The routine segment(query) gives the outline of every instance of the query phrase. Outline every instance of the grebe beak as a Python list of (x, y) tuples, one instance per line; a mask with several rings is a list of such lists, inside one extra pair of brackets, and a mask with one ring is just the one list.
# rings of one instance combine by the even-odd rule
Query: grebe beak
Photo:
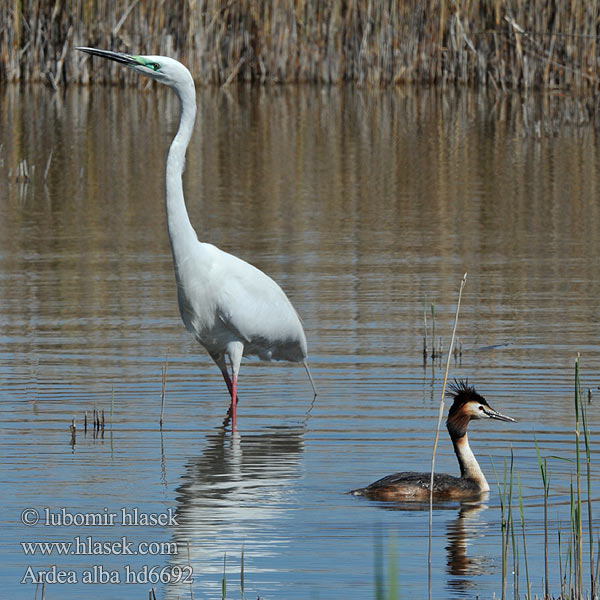
[(502, 414), (488, 406), (486, 407), (482, 407), (482, 412), (489, 418), (509, 422), (516, 422), (516, 419)]

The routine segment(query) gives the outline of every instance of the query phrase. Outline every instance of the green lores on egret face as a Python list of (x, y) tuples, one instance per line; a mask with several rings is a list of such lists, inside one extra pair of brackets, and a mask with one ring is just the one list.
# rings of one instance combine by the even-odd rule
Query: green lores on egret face
[(161, 66), (160, 64), (144, 57), (145, 56), (134, 55), (130, 58), (132, 58), (139, 62), (141, 66), (151, 69), (156, 72), (160, 71)]

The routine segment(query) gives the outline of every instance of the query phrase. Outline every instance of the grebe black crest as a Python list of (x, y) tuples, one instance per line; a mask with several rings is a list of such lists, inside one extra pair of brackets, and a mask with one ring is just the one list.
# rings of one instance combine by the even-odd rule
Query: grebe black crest
[[(455, 380), (449, 386), (449, 394), (454, 400), (449, 410), (446, 425), (460, 468), (461, 476), (457, 477), (445, 474), (434, 474), (433, 489), (433, 498), (439, 500), (459, 500), (476, 499), (490, 490), (489, 485), (468, 443), (467, 430), (470, 421), (476, 419), (492, 419), (502, 421), (516, 421), (513, 418), (503, 415), (491, 408), (487, 402), (467, 380)], [(410, 500), (423, 501), (429, 499), (431, 474), (427, 472), (399, 472), (383, 478), (364, 488), (353, 490), (351, 494), (387, 501), (405, 501)]]

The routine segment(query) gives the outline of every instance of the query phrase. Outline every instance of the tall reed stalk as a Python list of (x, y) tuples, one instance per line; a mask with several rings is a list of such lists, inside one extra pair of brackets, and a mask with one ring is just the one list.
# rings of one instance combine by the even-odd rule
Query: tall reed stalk
[(544, 496), (544, 598), (549, 598), (549, 575), (548, 552), (548, 507), (549, 485), (549, 481), (547, 465), (547, 458), (542, 459), (536, 439), (536, 450), (537, 458), (542, 480)]
[(519, 500), (519, 508), (521, 527), (522, 532), (523, 552), (525, 567), (527, 590), (527, 598), (531, 598), (531, 587), (527, 551), (526, 536), (525, 523), (523, 502), (522, 495), (522, 490), (519, 476), (517, 476), (517, 480)]
[(433, 516), (433, 488), (435, 469), (435, 459), (439, 437), (444, 408), (444, 400), (452, 353), (455, 340), (463, 289), (466, 283), (467, 273), (464, 273), (460, 285), (454, 322), (447, 359), (442, 388), (441, 397), (438, 414), (437, 424), (432, 453), (430, 478), (429, 497), (429, 533), (428, 556), (428, 589), (429, 597), (431, 597), (431, 566), (432, 548)]
[[(595, 553), (600, 554), (600, 541), (596, 550), (594, 546), (591, 477), (591, 456), (589, 432), (585, 407), (580, 379), (579, 355), (575, 363), (574, 392), (574, 408), (575, 426), (574, 430), (575, 454), (574, 465), (575, 469), (570, 486), (570, 510), (569, 517), (570, 529), (566, 545), (566, 552), (563, 559), (563, 538), (560, 525), (557, 532), (560, 592), (560, 599), (580, 600), (597, 598), (598, 578), (598, 560)], [(550, 549), (548, 511), (550, 491), (550, 481), (547, 458), (542, 456), (536, 439), (535, 443), (537, 458), (543, 486), (544, 502), (544, 591), (543, 598), (553, 598), (550, 593), (549, 560)], [(527, 598), (532, 598), (528, 569), (523, 506), (519, 480), (519, 502), (523, 535), (523, 546), (527, 579)], [(505, 496), (501, 492), (500, 499), (503, 529), (503, 549), (507, 548), (504, 536), (505, 506), (511, 504), (504, 501)], [(586, 552), (589, 571), (589, 590), (584, 583)], [(585, 550), (584, 523), (586, 517), (587, 513), (587, 550)], [(504, 576), (505, 555), (503, 553), (503, 582)], [(515, 584), (515, 597), (519, 596), (516, 582)], [(581, 462), (585, 456), (585, 473)], [(512, 462), (510, 479), (512, 487)], [(586, 450), (582, 456), (582, 447)], [(585, 485), (581, 480), (585, 476)]]
[(575, 420), (575, 442), (576, 464), (576, 495), (575, 502), (572, 502), (574, 545), (576, 561), (575, 566), (575, 593), (581, 595), (582, 588), (583, 544), (581, 513), (581, 477), (580, 454), (580, 391), (579, 368), (579, 355), (575, 363), (575, 389), (574, 398)]
[(588, 425), (587, 424), (586, 412), (580, 379), (579, 355), (575, 364), (575, 396), (574, 401), (575, 405), (576, 425), (575, 432), (577, 448), (576, 452), (577, 470), (577, 509), (578, 521), (577, 525), (579, 562), (579, 588), (583, 590), (583, 560), (582, 503), (580, 457), (580, 418), (583, 431), (583, 439), (585, 451), (586, 485), (587, 501), (586, 501), (588, 524), (588, 553), (590, 584), (590, 593), (592, 598), (596, 598), (597, 584), (596, 568), (594, 564), (594, 542), (592, 508), (591, 473), (591, 456)]
[(580, 403), (584, 436), (586, 464), (587, 500), (588, 526), (589, 565), (590, 573), (590, 591), (592, 599), (597, 597), (597, 565), (594, 564), (594, 539), (593, 528), (592, 505), (591, 474), (591, 454), (585, 408), (580, 394), (579, 399)]
[[(493, 461), (491, 462), (494, 475), (498, 483), (501, 521), (501, 598), (504, 600), (507, 596), (506, 583), (507, 585), (508, 559), (508, 554), (510, 542), (512, 541), (513, 557), (513, 562), (516, 564), (518, 560), (514, 531), (512, 515), (512, 503), (514, 472), (514, 455), (511, 447), (511, 454), (510, 467), (508, 470), (506, 460), (504, 461), (503, 486), (500, 485), (500, 480)], [(515, 566), (515, 592), (516, 594), (517, 582), (516, 577), (517, 567)]]

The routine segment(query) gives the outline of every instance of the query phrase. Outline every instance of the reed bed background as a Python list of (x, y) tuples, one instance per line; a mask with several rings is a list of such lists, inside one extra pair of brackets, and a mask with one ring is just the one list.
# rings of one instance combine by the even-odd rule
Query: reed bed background
[[(469, 0), (124, 0), (8, 0), (0, 4), (0, 81), (45, 82), (55, 87), (73, 82), (87, 84), (92, 77), (89, 58), (71, 50), (74, 46), (83, 45), (138, 53), (171, 55), (187, 63), (199, 84), (223, 84), (235, 81), (291, 83), (308, 82), (331, 84), (353, 82), (363, 85), (384, 86), (408, 82), (434, 84), (466, 84), (504, 90), (560, 89), (591, 97), (599, 88), (600, 76), (598, 46), (600, 31), (600, 8), (596, 0), (493, 0), (484, 2)], [(141, 82), (111, 63), (97, 61), (92, 78), (105, 82)]]

